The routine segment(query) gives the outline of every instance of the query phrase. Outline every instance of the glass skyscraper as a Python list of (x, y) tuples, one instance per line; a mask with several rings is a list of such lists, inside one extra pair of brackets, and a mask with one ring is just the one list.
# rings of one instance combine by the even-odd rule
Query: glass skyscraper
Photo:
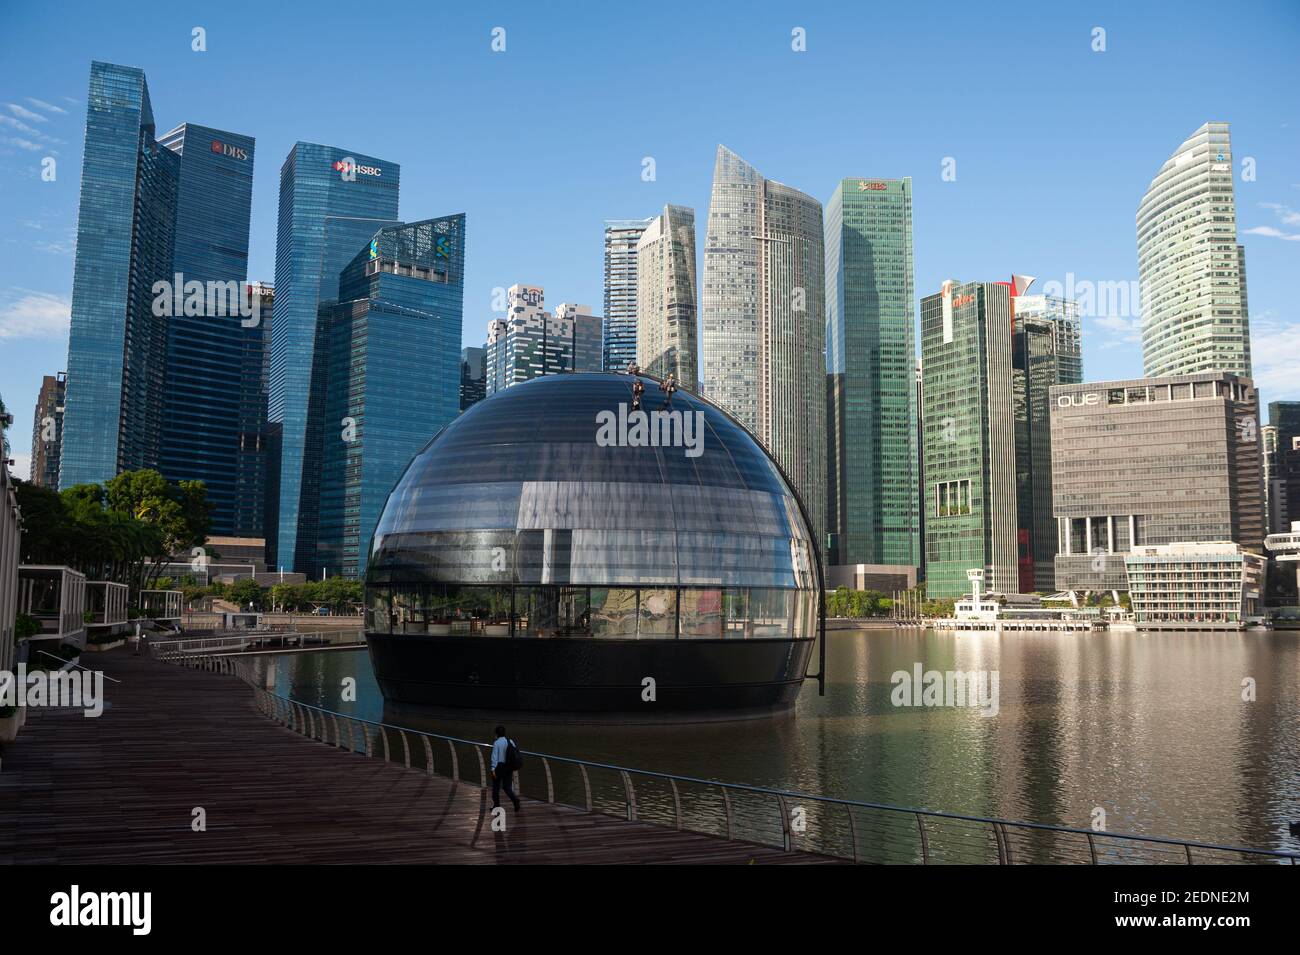
[(969, 592), (967, 570), (983, 569), (988, 591), (1019, 593), (1017, 554), (1018, 523), (1011, 308), (1012, 286), (1008, 283), (961, 283), (948, 281), (940, 293), (923, 298), (921, 304), (923, 395), (923, 458), (927, 597), (948, 599)]
[(604, 300), (603, 367), (611, 371), (623, 371), (636, 357), (637, 329), (637, 245), (643, 232), (655, 219), (606, 219), (604, 234)]
[(490, 320), (485, 351), (485, 392), (489, 396), (510, 386), (542, 376), (575, 371), (599, 371), (602, 326), (600, 318), (591, 314), (589, 305), (560, 304), (554, 314), (545, 310), (543, 287), (517, 284), (508, 289), (508, 318)]
[(1232, 154), (1228, 123), (1212, 122), (1201, 126), (1162, 166), (1141, 201), (1136, 216), (1141, 295), (1144, 374), (1148, 377), (1222, 371), (1250, 377), (1252, 371), (1245, 280), (1244, 248), (1237, 245)]
[(250, 339), (259, 341), (264, 333), (260, 320), (248, 314), (248, 301), (246, 285), (255, 142), (252, 137), (192, 124), (181, 124), (158, 140), (179, 158), (172, 282), (222, 283), (228, 293), (219, 309), (211, 298), (202, 310), (187, 308), (173, 311), (167, 320), (166, 373), (159, 460), (160, 470), (169, 480), (203, 480), (212, 509), (212, 534), (235, 534), (240, 504), (240, 404), (245, 372), (242, 357)]
[(693, 392), (698, 391), (698, 333), (695, 222), (694, 209), (668, 204), (661, 215), (652, 220), (637, 244), (637, 316), (636, 323), (637, 361), (643, 370), (662, 378), (671, 373), (681, 386)]
[(30, 483), (58, 490), (59, 465), (62, 439), (66, 384), (66, 374), (61, 372), (53, 376), (44, 376), (34, 411), (30, 472)]
[(281, 168), (268, 403), (268, 428), (278, 466), (269, 478), (274, 494), (275, 517), (268, 516), (268, 554), (274, 554), (276, 566), (294, 570), (311, 566), (315, 558), (325, 393), (325, 336), (317, 333), (318, 325), (338, 298), (339, 274), (384, 225), (397, 224), (400, 169), (397, 164), (335, 147), (299, 142), (293, 147)]
[(777, 460), (804, 502), (820, 548), (825, 546), (826, 512), (826, 381), (823, 219), (820, 202), (790, 187), (768, 179), (721, 144), (717, 150), (705, 247), (702, 304), (703, 392), (749, 430)]
[(158, 466), (166, 351), (166, 318), (152, 313), (153, 283), (171, 277), (179, 156), (155, 142), (155, 127), (146, 80), (142, 70), (95, 61), (90, 72), (71, 310), (67, 386), (59, 487), (106, 481), (122, 470)]
[(828, 563), (921, 566), (920, 554), (914, 297), (910, 178), (900, 179), (842, 179), (827, 205), (825, 217), (828, 468)]
[(1077, 302), (1044, 295), (1020, 295), (1012, 299), (1013, 325), (1012, 335), (1017, 489), (1019, 590), (1023, 593), (1038, 592), (1051, 593), (1055, 586), (1055, 556), (1057, 552), (1057, 526), (1052, 503), (1051, 387), (1083, 382), (1079, 309)]
[(318, 551), (311, 570), (356, 577), (365, 572), (368, 542), (390, 491), (413, 458), (438, 431), (459, 415), (465, 221), (464, 214), (387, 227), (375, 233), (343, 271), (325, 331), (327, 360)]

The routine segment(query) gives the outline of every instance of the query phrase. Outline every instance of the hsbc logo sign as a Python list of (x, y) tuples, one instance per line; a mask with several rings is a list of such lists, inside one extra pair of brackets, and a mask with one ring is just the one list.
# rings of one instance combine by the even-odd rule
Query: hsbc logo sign
[(1100, 404), (1100, 395), (1096, 393), (1089, 393), (1085, 394), (1059, 395), (1056, 400), (1057, 407), (1062, 408), (1090, 406), (1094, 406)]
[(233, 158), (241, 161), (247, 160), (248, 156), (247, 152), (244, 148), (221, 142), (214, 139), (211, 143), (211, 152)]
[(345, 181), (354, 181), (357, 175), (362, 175), (376, 177), (382, 177), (382, 167), (359, 164), (353, 157), (346, 157), (333, 163), (333, 169), (339, 172)]

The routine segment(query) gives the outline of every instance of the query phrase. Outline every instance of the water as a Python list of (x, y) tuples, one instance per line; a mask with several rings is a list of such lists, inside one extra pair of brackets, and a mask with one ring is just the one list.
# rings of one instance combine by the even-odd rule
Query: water
[[(1261, 848), (1299, 850), (1286, 825), (1300, 816), (1300, 633), (939, 633), (884, 629), (829, 633), (827, 695), (819, 698), (815, 681), (805, 684), (793, 716), (737, 723), (664, 726), (514, 723), (510, 730), (524, 749), (640, 768), (896, 805), (1090, 828), (1095, 810), (1105, 810), (1107, 829)], [(365, 651), (326, 651), (277, 657), (277, 692), (340, 712), (470, 739), (490, 739), (491, 725), (384, 707)], [(978, 708), (902, 708), (891, 705), (892, 673), (911, 670), (918, 661), (925, 670), (984, 670), (998, 673), (998, 713), (982, 717)], [(341, 701), (344, 677), (357, 678), (357, 702)], [(1254, 702), (1243, 701), (1243, 681), (1254, 680)]]

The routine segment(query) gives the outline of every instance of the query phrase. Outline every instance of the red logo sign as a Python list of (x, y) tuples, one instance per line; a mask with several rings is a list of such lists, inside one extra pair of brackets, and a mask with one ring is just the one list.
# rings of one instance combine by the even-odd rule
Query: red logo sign
[(878, 181), (859, 181), (859, 191), (882, 191), (888, 188), (887, 183)]
[(247, 159), (247, 153), (245, 149), (215, 140), (211, 141), (211, 152), (224, 155), (243, 161)]

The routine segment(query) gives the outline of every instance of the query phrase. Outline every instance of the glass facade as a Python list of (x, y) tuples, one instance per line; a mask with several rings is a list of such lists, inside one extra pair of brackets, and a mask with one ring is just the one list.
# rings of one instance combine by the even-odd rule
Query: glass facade
[(694, 392), (698, 391), (697, 300), (695, 224), (694, 209), (669, 204), (643, 233), (637, 245), (637, 362), (644, 371), (661, 378), (673, 373), (680, 386)]
[(460, 367), (465, 237), (465, 216), (456, 215), (385, 228), (376, 233), (341, 274), (338, 297), (326, 329), (328, 355), (318, 545), (314, 566), (329, 573), (358, 578), (365, 570), (368, 543), (387, 496), (414, 455), (460, 413)]
[(274, 493), (267, 537), (275, 542), (275, 566), (305, 571), (314, 566), (317, 538), (327, 353), (318, 328), (337, 301), (340, 273), (382, 226), (397, 224), (400, 169), (397, 164), (335, 147), (297, 142), (281, 168), (276, 258), (274, 311), (270, 344), (268, 428), (275, 453), (267, 483)]
[(1141, 295), (1144, 374), (1149, 377), (1220, 371), (1251, 376), (1250, 339), (1246, 297), (1244, 249), (1237, 245), (1232, 151), (1228, 123), (1213, 122), (1203, 125), (1164, 163), (1141, 201), (1137, 213), (1137, 237)]
[(1269, 424), (1273, 431), (1273, 452), (1270, 462), (1269, 484), (1270, 532), (1277, 533), (1288, 531), (1292, 523), (1300, 520), (1300, 401), (1275, 401), (1268, 404)]
[(242, 360), (251, 340), (260, 341), (266, 331), (248, 315), (246, 280), (255, 146), (253, 137), (186, 123), (163, 135), (158, 142), (179, 157), (172, 281), (188, 289), (193, 281), (222, 290), (221, 296), (205, 295), (204, 308), (173, 309), (167, 320), (166, 374), (159, 461), (161, 473), (170, 480), (203, 480), (212, 509), (212, 533), (222, 535), (235, 534), (240, 500), (241, 397), (246, 369)]
[(1016, 478), (1017, 484), (1019, 591), (1049, 593), (1055, 588), (1055, 557), (1057, 550), (1057, 527), (1052, 505), (1051, 403), (1050, 388), (1061, 384), (1076, 384), (1083, 380), (1078, 302), (1042, 295), (1023, 295), (1013, 298), (1014, 321), (1013, 340), (1014, 405), (1016, 428)]
[(769, 179), (721, 144), (716, 155), (705, 249), (702, 311), (703, 393), (743, 424), (779, 462), (805, 502), (819, 543), (825, 535), (826, 460), (825, 447), (826, 384), (823, 220), (821, 203), (795, 189)]
[(828, 468), (828, 561), (831, 565), (862, 564), (921, 565), (915, 365), (911, 180), (844, 179), (825, 208)]
[(926, 584), (928, 597), (951, 598), (970, 592), (966, 570), (983, 568), (988, 591), (1018, 593), (1017, 540), (1016, 460), (1011, 318), (1011, 286), (1006, 283), (960, 283), (947, 281), (942, 292), (921, 300), (923, 395), (923, 434)]
[(461, 360), (460, 409), (464, 411), (486, 397), (485, 361), (486, 347), (462, 347)]
[(687, 447), (614, 444), (598, 440), (599, 414), (616, 414), (631, 401), (631, 380), (622, 374), (548, 376), (504, 391), (464, 412), (417, 455), (390, 495), (374, 534), (367, 574), (368, 628), (374, 632), (626, 639), (810, 639), (817, 633), (819, 584), (813, 540), (797, 500), (775, 465), (740, 426), (711, 405), (683, 391), (668, 399), (654, 379), (645, 378), (644, 410), (702, 415), (700, 454), (687, 454)]
[(91, 64), (71, 309), (67, 387), (59, 486), (103, 482), (122, 470), (158, 466), (166, 345), (166, 319), (152, 313), (153, 282), (171, 277), (179, 156), (155, 142), (155, 128), (145, 76), (141, 70), (96, 61)]
[(621, 372), (636, 358), (637, 338), (637, 245), (644, 231), (655, 219), (606, 219), (604, 234), (604, 295), (603, 368), (608, 371)]
[(575, 371), (600, 371), (602, 319), (591, 314), (590, 306), (561, 303), (554, 314), (545, 310), (543, 287), (515, 284), (508, 289), (508, 318), (490, 320), (485, 351), (485, 394), (490, 395), (516, 384), (542, 376)]

